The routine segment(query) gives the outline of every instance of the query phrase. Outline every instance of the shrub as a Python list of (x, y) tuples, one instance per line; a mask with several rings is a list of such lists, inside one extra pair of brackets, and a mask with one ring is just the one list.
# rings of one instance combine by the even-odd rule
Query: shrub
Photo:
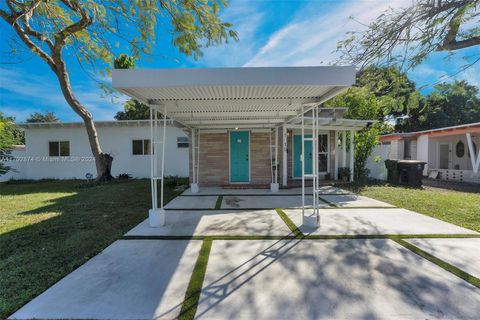
[(130, 174), (126, 173), (122, 173), (118, 175), (117, 178), (119, 180), (127, 180), (132, 179), (132, 176)]

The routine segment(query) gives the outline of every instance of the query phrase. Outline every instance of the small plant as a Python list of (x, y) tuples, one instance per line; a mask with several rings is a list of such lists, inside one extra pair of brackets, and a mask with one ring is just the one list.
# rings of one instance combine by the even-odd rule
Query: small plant
[(165, 176), (164, 179), (165, 186), (169, 187), (170, 188), (174, 188), (178, 186), (184, 185), (188, 185), (189, 183), (189, 179), (188, 177), (170, 176)]
[(343, 180), (344, 181), (348, 181), (350, 179), (351, 171), (350, 173), (350, 168), (346, 167), (342, 167), (338, 168), (338, 173), (339, 179)]
[(132, 176), (130, 174), (126, 173), (122, 173), (118, 175), (117, 178), (119, 180), (128, 180), (132, 179)]

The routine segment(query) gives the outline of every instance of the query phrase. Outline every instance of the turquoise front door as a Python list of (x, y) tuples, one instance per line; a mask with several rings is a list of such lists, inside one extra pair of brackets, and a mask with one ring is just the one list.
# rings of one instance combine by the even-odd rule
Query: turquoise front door
[(230, 182), (250, 182), (249, 175), (249, 131), (230, 131)]
[[(293, 159), (294, 167), (294, 177), (302, 177), (302, 165), (301, 161), (302, 147), (302, 142), (301, 135), (294, 135), (293, 139), (294, 139), (293, 143), (294, 155)], [(312, 174), (312, 141), (305, 141), (305, 174)], [(311, 138), (311, 135), (305, 135), (305, 138)]]

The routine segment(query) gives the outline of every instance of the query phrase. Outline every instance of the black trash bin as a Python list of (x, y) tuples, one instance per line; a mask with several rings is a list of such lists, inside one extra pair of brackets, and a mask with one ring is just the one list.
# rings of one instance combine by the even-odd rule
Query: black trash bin
[(426, 164), (425, 162), (414, 160), (399, 160), (397, 163), (399, 183), (402, 184), (414, 187), (418, 187), (422, 186), (423, 171)]
[(399, 160), (387, 159), (386, 161), (385, 159), (385, 164), (387, 171), (387, 180), (388, 182), (396, 184), (399, 183), (399, 178), (398, 169), (397, 165)]

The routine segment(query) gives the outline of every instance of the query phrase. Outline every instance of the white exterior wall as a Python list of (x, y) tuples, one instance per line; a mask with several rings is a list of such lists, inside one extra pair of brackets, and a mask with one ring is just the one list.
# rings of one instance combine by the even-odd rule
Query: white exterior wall
[[(84, 127), (68, 127), (58, 128), (25, 128), (26, 148), (26, 156), (33, 159), (25, 164), (25, 179), (41, 179), (45, 178), (66, 179), (76, 178), (85, 180), (87, 172), (96, 177), (95, 164), (93, 160), (87, 161), (59, 162), (57, 157), (49, 157), (49, 141), (70, 141), (70, 157), (81, 157), (88, 158), (92, 156), (86, 132)], [(132, 155), (132, 140), (150, 139), (150, 126), (122, 126), (116, 127), (102, 126), (97, 128), (100, 142), (103, 152), (113, 155), (112, 175), (116, 176), (122, 173), (127, 173), (136, 178), (150, 178), (150, 155)], [(165, 164), (165, 175), (171, 175), (188, 176), (188, 148), (177, 148), (177, 137), (186, 136), (181, 129), (174, 127), (167, 127), (167, 134)], [(157, 145), (156, 155), (161, 154), (161, 148)]]
[(402, 140), (392, 140), (391, 142), (390, 159), (403, 159), (404, 157), (404, 141)]
[(425, 175), (427, 175), (429, 167), (429, 137), (425, 135), (424, 135), (417, 137), (416, 146), (416, 160), (422, 161), (427, 163), (425, 166), (423, 173)]

